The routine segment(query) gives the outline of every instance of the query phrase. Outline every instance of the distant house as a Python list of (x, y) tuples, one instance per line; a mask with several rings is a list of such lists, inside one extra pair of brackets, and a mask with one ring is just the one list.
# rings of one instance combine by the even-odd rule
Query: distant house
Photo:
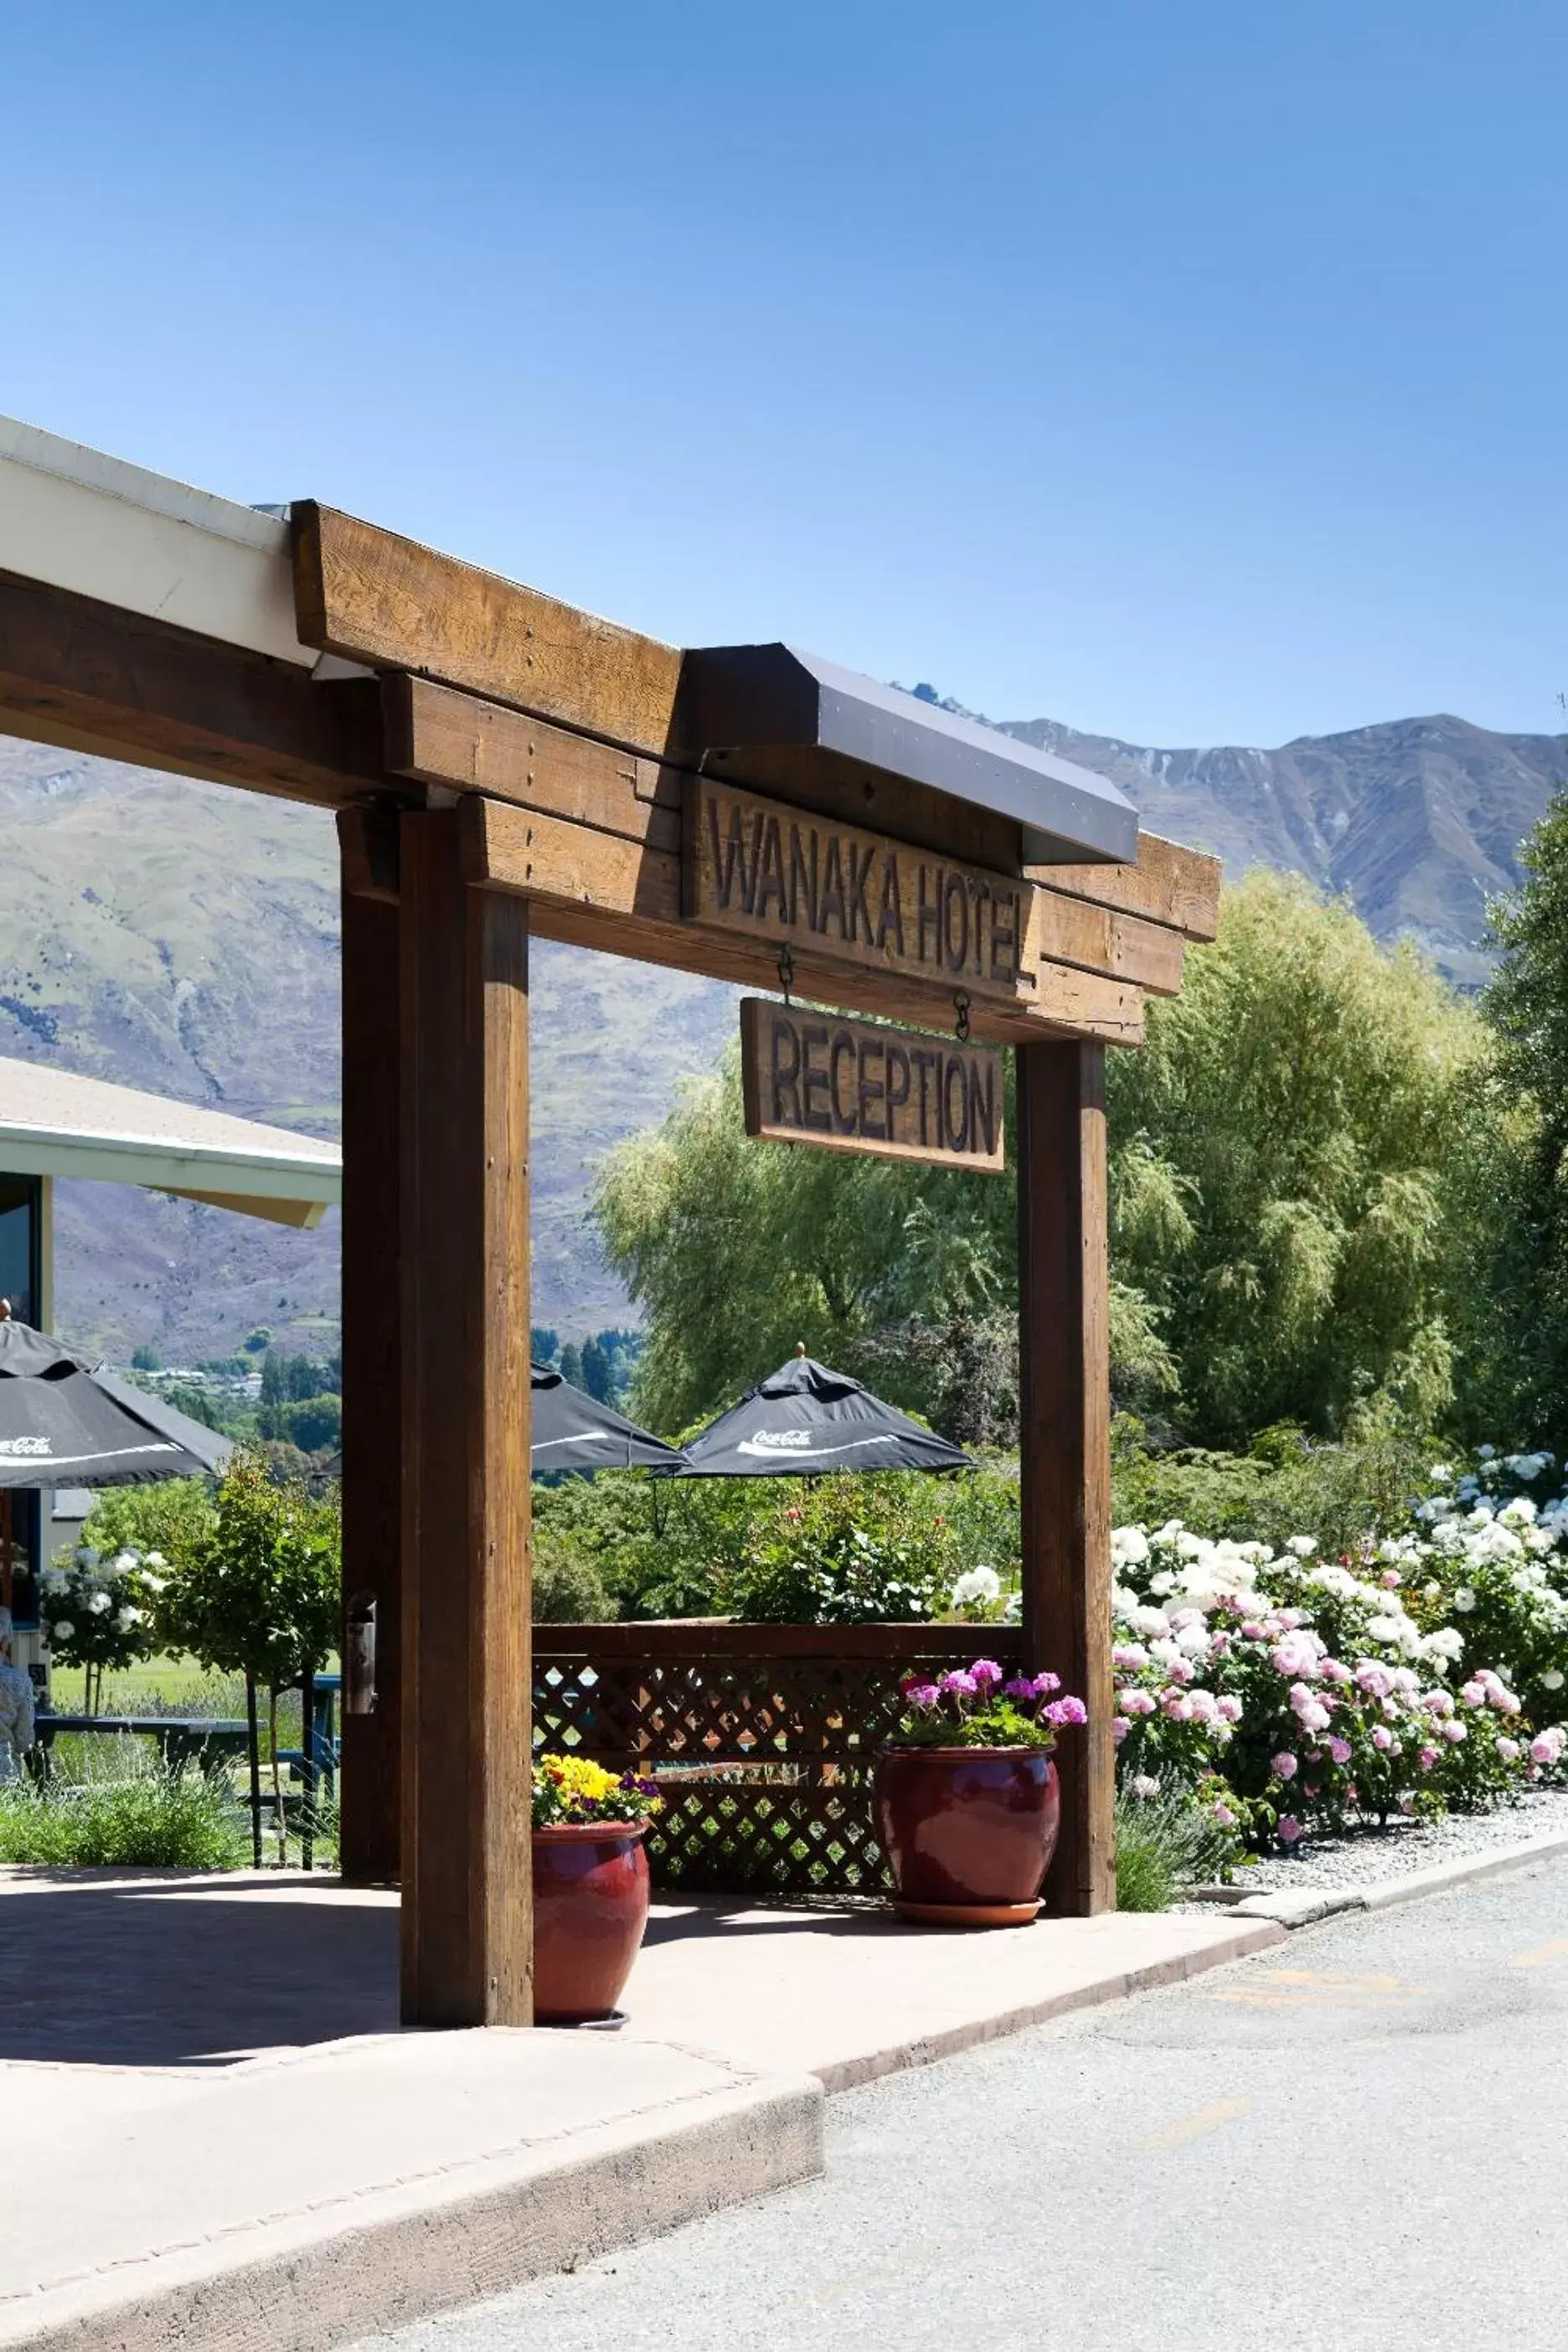
[[(337, 1146), (310, 1137), (20, 1059), (0, 1056), (0, 1291), (18, 1318), (50, 1330), (53, 1314), (52, 1183), (58, 1176), (133, 1184), (302, 1229), (313, 1228), (342, 1194), (342, 1160)], [(19, 1658), (29, 1663), (36, 1621), (28, 1603), (43, 1553), (74, 1536), (84, 1497), (74, 1489), (68, 1496), (16, 1496), (14, 1507), (15, 1580)]]

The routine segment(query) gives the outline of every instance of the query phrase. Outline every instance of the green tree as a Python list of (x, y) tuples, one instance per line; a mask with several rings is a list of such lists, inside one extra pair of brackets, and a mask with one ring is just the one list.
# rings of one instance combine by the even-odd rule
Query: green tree
[(187, 1652), (212, 1671), (243, 1674), (251, 1703), (259, 1685), (268, 1695), (274, 1806), (281, 1858), (287, 1848), (278, 1754), (278, 1692), (322, 1664), (336, 1647), (341, 1589), (341, 1526), (336, 1509), (297, 1485), (276, 1484), (258, 1456), (237, 1450), (217, 1488), (212, 1526), (182, 1559), (160, 1602), (159, 1629), (170, 1646)]
[(1183, 1429), (1202, 1444), (1233, 1444), (1278, 1422), (1328, 1434), (1375, 1403), (1429, 1427), (1448, 1411), (1454, 1393), (1455, 1213), (1464, 1170), (1476, 1148), (1488, 1045), (1480, 1021), (1406, 946), (1382, 950), (1345, 902), (1326, 901), (1300, 877), (1258, 871), (1226, 895), (1217, 942), (1189, 956), (1182, 996), (1152, 1008), (1144, 1050), (1112, 1057), (1109, 1078), (1114, 1259), (1120, 1275), (1146, 1301), (1175, 1361)]
[[(1112, 1373), (1121, 1402), (1162, 1410), (1201, 1444), (1231, 1444), (1278, 1421), (1328, 1433), (1375, 1401), (1425, 1425), (1447, 1410), (1454, 1389), (1449, 1296), (1464, 1271), (1454, 1229), (1481, 1136), (1486, 1043), (1481, 1023), (1409, 950), (1382, 950), (1352, 911), (1292, 877), (1260, 872), (1226, 893), (1218, 942), (1190, 952), (1183, 997), (1150, 1004), (1147, 1045), (1107, 1057), (1112, 1184)], [(632, 1138), (603, 1164), (594, 1207), (610, 1260), (646, 1314), (647, 1345), (634, 1382), (637, 1408), (659, 1427), (678, 1430), (731, 1400), (805, 1340), (814, 1355), (872, 1370), (882, 1391), (947, 1423), (973, 1379), (982, 1381), (992, 1426), (1016, 1382), (1005, 1326), (1016, 1305), (1012, 1181), (744, 1141), (735, 1054), (654, 1133)]]
[(1489, 906), (1491, 940), (1500, 953), (1482, 1006), (1497, 1041), (1496, 1064), (1483, 1106), (1494, 1150), (1473, 1163), (1465, 1231), (1470, 1264), (1467, 1295), (1475, 1307), (1465, 1332), (1478, 1414), (1490, 1424), (1467, 1433), (1562, 1449), (1568, 1428), (1568, 792), (1560, 792), (1521, 850), (1521, 886)]

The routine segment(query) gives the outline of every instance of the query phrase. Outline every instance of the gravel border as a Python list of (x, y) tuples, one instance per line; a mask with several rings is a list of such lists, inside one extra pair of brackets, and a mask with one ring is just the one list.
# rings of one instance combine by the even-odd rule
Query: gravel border
[(1568, 1788), (1528, 1791), (1516, 1802), (1479, 1814), (1449, 1814), (1427, 1821), (1394, 1820), (1384, 1829), (1372, 1824), (1342, 1836), (1307, 1836), (1290, 1853), (1268, 1854), (1238, 1870), (1233, 1885), (1208, 1892), (1205, 1902), (1236, 1902), (1253, 1895), (1309, 1895), (1326, 1889), (1366, 1889), (1445, 1865), (1484, 1859), (1530, 1840), (1555, 1833), (1568, 1834)]

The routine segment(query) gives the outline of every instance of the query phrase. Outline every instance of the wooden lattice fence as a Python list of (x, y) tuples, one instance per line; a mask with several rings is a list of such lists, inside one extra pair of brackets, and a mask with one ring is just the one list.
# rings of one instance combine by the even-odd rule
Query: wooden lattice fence
[(1010, 1669), (1022, 1659), (1016, 1628), (900, 1625), (784, 1627), (700, 1622), (534, 1628), (534, 1735), (536, 1746), (578, 1750), (616, 1769), (636, 1769), (658, 1780), (667, 1803), (648, 1847), (657, 1884), (688, 1891), (878, 1894), (889, 1882), (872, 1820), (869, 1770), (900, 1711), (900, 1683), (917, 1667), (935, 1673), (986, 1654)]

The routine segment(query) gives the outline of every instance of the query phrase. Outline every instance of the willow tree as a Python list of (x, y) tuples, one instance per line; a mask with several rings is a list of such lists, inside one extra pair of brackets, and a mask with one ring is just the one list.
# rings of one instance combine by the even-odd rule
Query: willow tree
[(1114, 1255), (1121, 1274), (1150, 1304), (1177, 1365), (1183, 1429), (1204, 1443), (1230, 1444), (1282, 1420), (1331, 1434), (1360, 1406), (1380, 1400), (1427, 1428), (1447, 1414), (1454, 1398), (1454, 1287), (1464, 1261), (1458, 1235), (1477, 1149), (1487, 1044), (1480, 1020), (1407, 946), (1382, 949), (1345, 902), (1325, 900), (1300, 877), (1258, 871), (1226, 895), (1217, 942), (1189, 956), (1183, 996), (1152, 1009), (1144, 1051), (1114, 1057), (1110, 1076)]
[[(1447, 1411), (1453, 1391), (1452, 1291), (1461, 1260), (1455, 1233), (1475, 1148), (1485, 1034), (1477, 1018), (1408, 949), (1381, 950), (1352, 912), (1293, 877), (1258, 872), (1225, 895), (1218, 942), (1189, 952), (1183, 996), (1150, 1003), (1146, 1046), (1108, 1056), (1112, 1188), (1112, 1381), (1123, 1400), (1158, 1407), (1194, 1441), (1230, 1445), (1282, 1419), (1330, 1434), (1357, 1404), (1380, 1398), (1426, 1425)], [(648, 1339), (636, 1390), (640, 1409), (671, 1431), (730, 1401), (803, 1339), (815, 1353), (874, 1369), (878, 1386), (898, 1401), (931, 1410), (933, 1353), (962, 1366), (965, 1334), (1005, 1331), (1016, 1302), (1012, 1181), (745, 1140), (736, 1058), (728, 1055), (716, 1076), (692, 1089), (661, 1129), (630, 1139), (603, 1167), (595, 1209), (610, 1259), (645, 1313)]]

